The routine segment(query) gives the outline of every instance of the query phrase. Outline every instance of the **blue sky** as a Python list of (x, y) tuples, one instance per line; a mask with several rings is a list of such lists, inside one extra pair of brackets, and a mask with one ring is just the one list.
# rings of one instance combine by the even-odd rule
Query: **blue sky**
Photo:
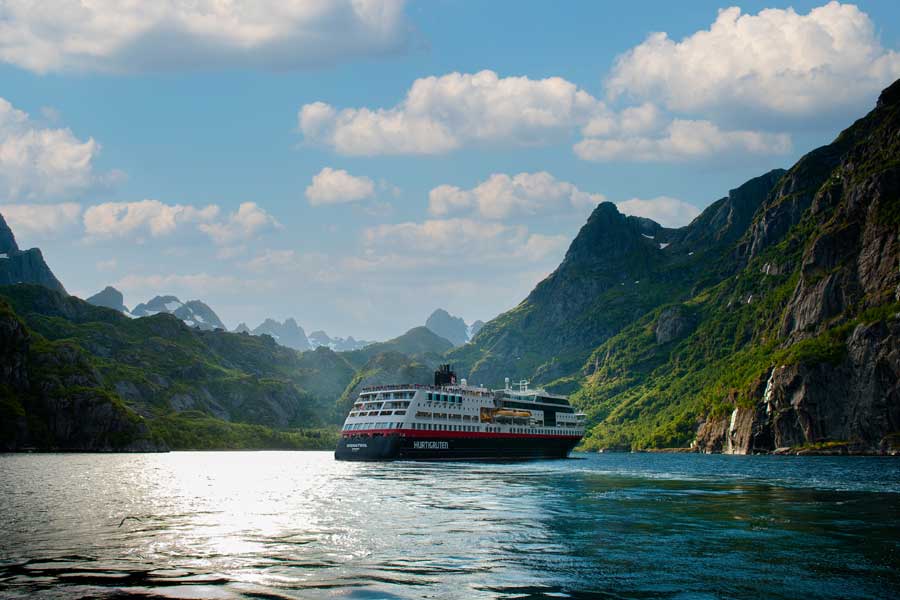
[(787, 167), (870, 109), (880, 89), (900, 75), (900, 5), (891, 1), (849, 4), (742, 2), (739, 12), (715, 2), (572, 3), (367, 0), (358, 4), (337, 1), (232, 3), (216, 12), (205, 3), (168, 2), (135, 14), (113, 2), (98, 2), (93, 13), (74, 13), (72, 0), (58, 0), (30, 10), (30, 3), (12, 1), (0, 16), (0, 203), (23, 246), (39, 246), (69, 291), (84, 297), (111, 283), (124, 291), (129, 307), (165, 292), (208, 302), (229, 326), (292, 317), (308, 330), (380, 340), (419, 324), (439, 305), (469, 320), (488, 319), (517, 304), (557, 263), (594, 204), (604, 199), (669, 225), (683, 225), (704, 207), (744, 181), (774, 167)]

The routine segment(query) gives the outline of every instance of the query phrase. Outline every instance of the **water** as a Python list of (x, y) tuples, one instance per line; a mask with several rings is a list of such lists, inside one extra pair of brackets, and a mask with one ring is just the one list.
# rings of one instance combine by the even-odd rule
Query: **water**
[(741, 457), (683, 455), (592, 455), (573, 460), (514, 464), (336, 463), (329, 453), (209, 452), (150, 455), (0, 455), (0, 596), (14, 598), (144, 597), (153, 598), (674, 598), (882, 598), (900, 595), (900, 460), (887, 458)]

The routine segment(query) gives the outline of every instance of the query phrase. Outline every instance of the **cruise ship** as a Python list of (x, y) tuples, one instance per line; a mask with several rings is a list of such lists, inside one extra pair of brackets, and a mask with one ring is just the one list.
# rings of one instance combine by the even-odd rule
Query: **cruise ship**
[(540, 389), (531, 389), (524, 380), (511, 387), (508, 378), (503, 389), (495, 390), (469, 385), (465, 379), (458, 381), (449, 365), (441, 365), (435, 373), (434, 385), (404, 384), (369, 387), (362, 390), (344, 422), (335, 455), (337, 460), (516, 460), (566, 458), (583, 436), (585, 415), (575, 412), (565, 396), (552, 394)]

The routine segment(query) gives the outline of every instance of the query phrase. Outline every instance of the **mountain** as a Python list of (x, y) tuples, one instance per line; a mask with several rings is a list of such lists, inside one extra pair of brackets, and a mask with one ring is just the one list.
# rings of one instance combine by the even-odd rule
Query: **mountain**
[(455, 346), (459, 346), (465, 344), (469, 338), (469, 328), (462, 318), (453, 316), (443, 309), (437, 309), (427, 319), (425, 325), (428, 329), (437, 335), (449, 341)]
[(356, 340), (352, 335), (345, 338), (336, 337), (332, 338), (325, 332), (321, 330), (316, 330), (311, 333), (308, 338), (309, 343), (312, 348), (325, 347), (329, 348), (335, 351), (351, 351), (361, 349), (374, 342), (362, 340)]
[[(0, 446), (10, 450), (30, 447), (87, 450), (177, 448), (282, 447), (331, 447), (335, 438), (310, 428), (332, 426), (337, 420), (334, 403), (353, 374), (343, 359), (304, 361), (299, 353), (276, 344), (271, 338), (189, 327), (175, 316), (164, 312), (137, 320), (37, 285), (0, 286), (0, 353), (9, 369), (0, 369), (0, 403)], [(342, 381), (326, 385), (319, 377), (338, 372)]]
[(484, 325), (483, 321), (477, 320), (468, 326), (462, 318), (451, 315), (444, 309), (436, 309), (426, 320), (425, 326), (434, 333), (439, 336), (450, 341), (455, 346), (460, 346), (471, 340), (481, 329)]
[(293, 318), (289, 318), (282, 323), (272, 319), (267, 319), (261, 324), (250, 332), (254, 335), (259, 335), (266, 334), (271, 336), (280, 344), (301, 351), (309, 350), (311, 347), (304, 331)]
[(36, 248), (20, 251), (13, 233), (0, 213), (0, 285), (7, 285), (19, 283), (29, 283), (41, 285), (66, 294), (64, 287), (54, 275), (46, 263), (40, 250)]
[(219, 317), (209, 306), (198, 300), (193, 300), (183, 304), (177, 297), (169, 295), (167, 296), (157, 296), (145, 303), (139, 304), (133, 309), (132, 314), (136, 317), (150, 316), (162, 313), (169, 313), (182, 320), (189, 326), (204, 330), (227, 329)]
[(590, 429), (584, 445), (590, 449), (692, 448), (703, 452), (897, 452), (900, 448), (900, 242), (900, 85), (898, 81), (882, 93), (875, 109), (840, 134), (833, 143), (808, 153), (788, 171), (776, 170), (748, 182), (712, 204), (686, 228), (668, 229), (646, 219), (622, 216), (610, 203), (598, 205), (571, 245), (561, 265), (517, 307), (486, 324), (473, 343), (454, 349), (448, 356), (468, 378), (495, 382), (505, 375), (532, 378), (555, 389), (574, 393), (572, 401), (588, 413)]
[(243, 322), (242, 322), (237, 325), (233, 331), (235, 333), (243, 333), (250, 334), (251, 330), (247, 324)]
[(87, 302), (95, 306), (99, 306), (109, 308), (125, 314), (130, 314), (129, 310), (124, 304), (124, 298), (121, 292), (111, 286), (107, 286), (101, 291), (86, 299)]
[(775, 170), (746, 183), (715, 202), (688, 226), (678, 229), (667, 229), (648, 219), (622, 215), (613, 203), (605, 202), (597, 206), (575, 238), (558, 268), (544, 280), (515, 308), (485, 324), (475, 341), (453, 351), (449, 358), (472, 378), (497, 386), (507, 375), (513, 379), (531, 378), (543, 384), (578, 375), (594, 348), (640, 316), (661, 305), (690, 295), (691, 289), (706, 276), (716, 278), (728, 272), (727, 258), (730, 245), (749, 224), (755, 207), (759, 206), (785, 171)]
[(362, 368), (371, 359), (379, 354), (390, 352), (404, 355), (407, 359), (422, 362), (431, 366), (435, 366), (443, 359), (443, 355), (454, 346), (451, 342), (437, 335), (424, 326), (416, 327), (393, 339), (383, 342), (372, 343), (361, 349), (341, 353), (357, 368)]

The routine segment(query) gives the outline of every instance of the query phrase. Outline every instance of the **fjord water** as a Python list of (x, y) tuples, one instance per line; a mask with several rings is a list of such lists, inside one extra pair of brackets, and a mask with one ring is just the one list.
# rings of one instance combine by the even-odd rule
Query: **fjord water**
[(324, 598), (759, 598), (881, 598), (900, 592), (900, 461), (890, 458), (750, 457), (642, 454), (577, 455), (578, 459), (514, 464), (338, 463), (326, 452), (210, 452), (132, 455), (0, 455), (0, 597)]

